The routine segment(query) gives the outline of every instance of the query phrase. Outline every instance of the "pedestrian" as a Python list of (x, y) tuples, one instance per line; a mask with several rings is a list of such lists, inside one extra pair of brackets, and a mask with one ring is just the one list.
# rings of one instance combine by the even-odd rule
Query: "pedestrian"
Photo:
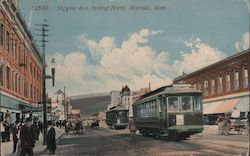
[(69, 132), (70, 123), (68, 122), (66, 122), (65, 127), (65, 132), (67, 136)]
[(26, 156), (26, 153), (29, 156), (33, 156), (33, 151), (34, 145), (35, 147), (34, 140), (35, 140), (32, 128), (32, 119), (33, 118), (29, 117), (27, 119), (26, 117), (25, 124), (21, 126), (20, 136), (21, 142), (21, 151), (20, 156)]
[(131, 142), (136, 142), (136, 135), (135, 134), (137, 130), (136, 123), (136, 121), (134, 117), (132, 117), (134, 116), (130, 117), (129, 123), (129, 127), (130, 133)]
[(32, 126), (33, 134), (35, 139), (34, 142), (38, 141), (39, 140), (39, 136), (40, 130), (39, 132), (38, 118), (34, 118)]
[(52, 123), (51, 127), (49, 129), (47, 137), (47, 149), (49, 149), (50, 153), (51, 154), (55, 154), (56, 144), (56, 139), (55, 138), (56, 134), (54, 126), (55, 126), (55, 123)]
[(237, 120), (240, 120), (240, 112), (235, 106), (234, 109), (232, 112), (231, 117)]
[(11, 130), (13, 139), (13, 152), (11, 153), (15, 153), (16, 151), (18, 140), (18, 136), (17, 138), (19, 128), (18, 130), (18, 122), (16, 121), (13, 126)]

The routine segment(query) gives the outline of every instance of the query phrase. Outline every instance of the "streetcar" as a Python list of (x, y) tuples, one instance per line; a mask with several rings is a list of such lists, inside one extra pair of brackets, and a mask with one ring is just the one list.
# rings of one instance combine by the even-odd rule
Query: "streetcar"
[(128, 117), (128, 112), (130, 111), (123, 106), (119, 105), (117, 106), (113, 106), (115, 107), (110, 108), (110, 110), (106, 112), (106, 123), (109, 128), (116, 129), (125, 129), (128, 125), (129, 118)]
[(202, 96), (202, 92), (195, 89), (189, 84), (173, 84), (168, 86), (164, 86), (148, 93), (144, 95), (138, 100), (133, 104), (133, 113), (137, 124), (137, 128), (141, 134), (145, 136), (152, 135), (156, 137), (165, 137), (171, 140), (182, 140), (186, 139), (192, 135), (203, 131), (203, 117)]

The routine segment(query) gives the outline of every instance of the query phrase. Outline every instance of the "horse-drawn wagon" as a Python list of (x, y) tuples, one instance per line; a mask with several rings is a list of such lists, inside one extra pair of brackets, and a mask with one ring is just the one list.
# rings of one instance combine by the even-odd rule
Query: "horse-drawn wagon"
[(223, 117), (219, 117), (216, 122), (218, 125), (218, 133), (221, 135), (229, 135), (230, 131), (233, 131), (240, 135), (244, 133), (244, 134), (249, 135), (249, 123), (248, 118), (241, 119), (229, 118)]

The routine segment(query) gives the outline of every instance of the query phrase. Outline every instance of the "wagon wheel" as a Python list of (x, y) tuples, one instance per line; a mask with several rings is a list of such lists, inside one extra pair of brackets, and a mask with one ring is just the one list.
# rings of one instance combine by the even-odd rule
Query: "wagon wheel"
[(221, 135), (223, 134), (222, 125), (218, 125), (218, 134)]

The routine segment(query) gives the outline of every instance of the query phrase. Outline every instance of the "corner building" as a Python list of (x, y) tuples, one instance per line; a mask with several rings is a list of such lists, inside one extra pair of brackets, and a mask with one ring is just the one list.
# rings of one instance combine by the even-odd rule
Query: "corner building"
[(43, 61), (42, 56), (34, 41), (32, 36), (27, 26), (18, 9), (18, 0), (2, 0), (0, 3), (0, 121), (4, 120), (5, 113), (9, 112), (11, 115), (11, 122), (15, 122), (16, 120), (20, 120), (23, 114), (33, 112), (38, 110), (38, 102), (41, 101), (42, 93), (42, 67)]
[(202, 91), (203, 95), (203, 106), (205, 121), (209, 124), (213, 124), (219, 115), (231, 115), (233, 109), (236, 108), (241, 111), (241, 117), (244, 118), (249, 114), (249, 94), (250, 96), (249, 88), (250, 80), (249, 76), (250, 72), (249, 68), (250, 60), (250, 49), (241, 52), (227, 58), (216, 63), (210, 65), (199, 70), (193, 72), (189, 74), (185, 74), (181, 76), (174, 79), (173, 83), (190, 83), (196, 88)]

